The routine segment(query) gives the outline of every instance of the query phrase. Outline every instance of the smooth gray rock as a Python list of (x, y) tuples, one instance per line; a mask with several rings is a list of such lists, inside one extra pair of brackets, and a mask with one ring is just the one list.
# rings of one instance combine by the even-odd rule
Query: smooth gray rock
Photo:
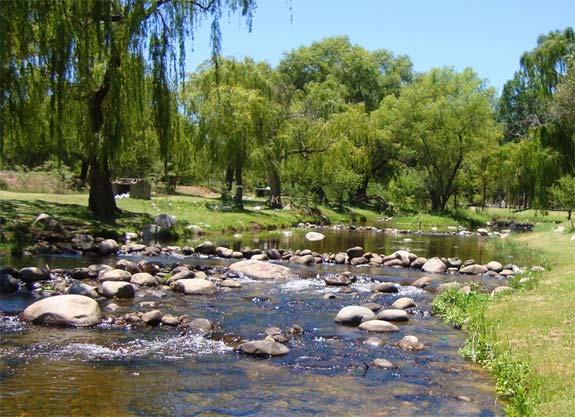
[(460, 268), (459, 272), (465, 274), (476, 274), (474, 275), (481, 274), (485, 274), (488, 270), (485, 266), (477, 264), (472, 264), (474, 265), (463, 266), (465, 267)]
[(74, 282), (67, 290), (68, 294), (83, 295), (92, 298), (98, 298), (98, 293), (96, 287), (94, 287), (85, 283), (79, 282)]
[(432, 273), (443, 274), (447, 270), (447, 266), (440, 258), (436, 257), (429, 259), (422, 267), (423, 272)]
[(353, 282), (351, 278), (346, 274), (337, 274), (333, 275), (328, 275), (323, 278), (323, 279), (327, 286), (347, 286), (352, 284)]
[(406, 297), (403, 297), (398, 299), (390, 306), (394, 309), (405, 309), (409, 308), (416, 307), (416, 303), (410, 298)]
[(359, 326), (359, 329), (364, 330), (371, 332), (381, 333), (396, 332), (400, 329), (395, 325), (384, 320), (375, 319), (377, 320), (371, 320), (362, 322)]
[(385, 309), (377, 313), (377, 320), (384, 320), (390, 322), (404, 322), (409, 320), (409, 314), (405, 310), (399, 309)]
[(275, 341), (269, 340), (259, 340), (255, 341), (250, 341), (242, 344), (237, 347), (237, 349), (239, 352), (251, 355), (258, 356), (268, 357), (285, 355), (290, 352), (290, 349), (286, 346), (282, 344)]
[(459, 282), (453, 281), (454, 282), (449, 282), (440, 284), (437, 288), (437, 293), (441, 293), (446, 291), (452, 288), (457, 289), (458, 289), (462, 286), (461, 285)]
[(215, 255), (216, 253), (216, 246), (210, 241), (206, 241), (195, 247), (195, 253), (203, 254), (204, 255)]
[(233, 253), (233, 249), (228, 248), (224, 247), (217, 247), (215, 251), (216, 256), (223, 258), (231, 258)]
[(136, 273), (131, 276), (130, 281), (133, 284), (140, 286), (150, 287), (154, 287), (158, 285), (158, 283), (155, 277), (150, 274), (145, 272), (140, 272), (142, 273)]
[(337, 323), (345, 325), (356, 326), (365, 321), (373, 320), (377, 317), (374, 312), (368, 308), (359, 306), (355, 306), (347, 306), (341, 309), (337, 314), (334, 320)]
[(128, 282), (120, 281), (105, 281), (100, 284), (98, 291), (101, 296), (108, 298), (135, 298), (135, 289), (133, 285)]
[(119, 246), (117, 242), (113, 239), (106, 239), (99, 243), (98, 247), (98, 251), (100, 254), (105, 256), (117, 253), (119, 250)]
[(419, 341), (419, 340), (416, 336), (410, 335), (408, 335), (404, 337), (398, 342), (398, 345), (401, 349), (409, 351), (417, 351), (425, 349), (423, 343)]
[(176, 281), (173, 287), (174, 291), (179, 292), (184, 294), (197, 295), (214, 295), (217, 291), (217, 287), (211, 282), (207, 280), (196, 278), (192, 279), (184, 279)]
[(345, 253), (341, 252), (339, 253), (337, 253), (334, 258), (334, 262), (337, 264), (343, 264), (345, 263), (347, 259), (347, 255)]
[(26, 308), (21, 315), (22, 320), (32, 322), (36, 324), (49, 324), (78, 327), (85, 327), (99, 324), (102, 320), (102, 316), (100, 308), (97, 302), (89, 297), (78, 295), (60, 295), (43, 299), (34, 303)]
[(394, 365), (389, 361), (385, 359), (381, 358), (376, 358), (378, 359), (374, 359), (373, 364), (374, 367), (380, 369), (391, 369), (395, 368), (395, 365)]
[(372, 292), (387, 293), (398, 293), (399, 289), (393, 282), (380, 282), (371, 288)]
[(140, 270), (137, 265), (137, 264), (131, 261), (125, 259), (121, 259), (117, 261), (115, 265), (115, 269), (121, 269), (130, 272), (131, 274), (135, 274), (140, 272)]
[(425, 276), (416, 280), (412, 285), (413, 286), (417, 288), (422, 288), (426, 287), (432, 283), (432, 278), (427, 276)]
[(360, 246), (354, 246), (356, 247), (348, 248), (346, 252), (349, 259), (357, 258), (358, 257), (362, 257), (364, 253), (364, 249)]
[(155, 326), (160, 324), (162, 320), (163, 315), (161, 311), (157, 309), (155, 310), (149, 311), (143, 314), (142, 317), (142, 321), (146, 324), (151, 326)]
[(486, 267), (489, 271), (493, 271), (498, 273), (502, 271), (503, 269), (503, 265), (500, 263), (496, 261), (490, 261), (486, 266)]
[(122, 281), (129, 282), (131, 278), (131, 273), (125, 270), (121, 269), (111, 269), (107, 270), (102, 270), (98, 275), (98, 281), (102, 282), (107, 281)]
[(20, 278), (24, 283), (30, 283), (38, 281), (49, 280), (50, 278), (50, 274), (48, 270), (35, 267), (26, 267), (19, 270)]
[(290, 270), (284, 266), (257, 260), (247, 260), (234, 263), (230, 265), (230, 271), (247, 276), (247, 277), (258, 280), (282, 280), (289, 279), (291, 275)]

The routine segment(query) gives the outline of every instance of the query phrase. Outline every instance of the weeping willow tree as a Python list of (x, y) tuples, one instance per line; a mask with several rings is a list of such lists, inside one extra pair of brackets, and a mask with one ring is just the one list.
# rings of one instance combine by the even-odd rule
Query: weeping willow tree
[(221, 34), (218, 20), (225, 14), (240, 12), (250, 25), (255, 5), (255, 0), (70, 0), (48, 1), (23, 0), (19, 1), (3, 1), (0, 10), (0, 24), (3, 33), (0, 39), (1, 77), (0, 116), (0, 152), (6, 141), (13, 137), (12, 132), (23, 120), (36, 117), (37, 112), (25, 108), (28, 98), (40, 90), (50, 103), (50, 135), (58, 140), (63, 137), (62, 129), (66, 121), (66, 103), (73, 99), (82, 103), (87, 122), (78, 147), (82, 149), (90, 170), (89, 208), (98, 215), (111, 216), (116, 210), (110, 179), (109, 159), (128, 140), (143, 121), (145, 101), (142, 96), (146, 75), (151, 72), (153, 116), (163, 159), (169, 161), (167, 154), (173, 148), (170, 144), (174, 137), (174, 105), (169, 93), (171, 86), (177, 85), (184, 75), (185, 41), (192, 38), (196, 28), (205, 20), (211, 20), (211, 42), (214, 55), (219, 52)]

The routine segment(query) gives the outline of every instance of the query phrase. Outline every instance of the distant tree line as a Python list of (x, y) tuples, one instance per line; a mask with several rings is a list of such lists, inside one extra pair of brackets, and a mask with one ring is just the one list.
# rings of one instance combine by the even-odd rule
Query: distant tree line
[[(275, 69), (266, 63), (222, 57), (219, 53), (219, 19), (224, 13), (239, 12), (250, 23), (254, 5), (250, 0), (205, 1), (158, 0), (63, 0), (56, 2), (4, 2), (0, 11), (1, 26), (0, 167), (30, 169), (54, 162), (73, 171), (90, 189), (90, 208), (99, 215), (112, 215), (116, 209), (109, 180), (117, 176), (142, 177), (161, 181), (171, 193), (179, 183), (215, 186), (241, 209), (245, 190), (260, 185), (270, 187), (269, 206), (283, 207), (287, 196), (306, 205), (329, 203), (343, 209), (345, 205), (372, 204), (387, 210), (442, 210), (457, 206), (499, 204), (543, 209), (568, 206), (575, 175), (575, 31), (571, 28), (539, 36), (536, 47), (520, 56), (518, 72), (505, 85), (500, 96), (469, 68), (459, 72), (447, 66), (416, 74), (409, 57), (386, 50), (367, 51), (344, 36), (328, 38), (286, 53)], [(191, 74), (184, 74), (184, 44), (202, 20), (211, 20), (214, 56)]]

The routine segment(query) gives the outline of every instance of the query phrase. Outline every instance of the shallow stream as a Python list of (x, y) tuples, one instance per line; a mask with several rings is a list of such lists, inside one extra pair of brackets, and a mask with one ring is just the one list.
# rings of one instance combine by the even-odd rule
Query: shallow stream
[[(140, 290), (133, 300), (99, 300), (102, 307), (113, 301), (121, 306), (117, 313), (151, 310), (147, 302), (155, 302), (164, 313), (207, 318), (217, 323), (220, 330), (208, 336), (186, 334), (174, 329), (116, 329), (103, 324), (91, 329), (66, 329), (23, 324), (13, 316), (35, 300), (31, 295), (2, 296), (0, 310), (6, 314), (0, 325), (0, 409), (3, 416), (422, 416), (502, 416), (502, 406), (495, 401), (493, 382), (485, 371), (465, 361), (458, 352), (464, 341), (464, 334), (445, 325), (429, 314), (433, 293), (407, 285), (425, 274), (418, 271), (388, 268), (348, 268), (359, 277), (351, 294), (340, 293), (338, 288), (326, 287), (321, 276), (344, 271), (346, 266), (325, 265), (317, 267), (291, 267), (297, 277), (286, 282), (265, 282), (241, 279), (241, 289), (222, 289), (213, 297), (188, 296), (158, 289)], [(420, 236), (389, 236), (348, 231), (340, 239), (323, 230), (327, 237), (323, 242), (285, 241), (285, 233), (275, 236), (244, 234), (242, 238), (226, 237), (211, 239), (219, 244), (241, 240), (238, 245), (256, 247), (308, 248), (320, 252), (339, 251), (358, 244), (382, 254), (405, 247), (422, 256), (456, 256), (486, 261), (487, 255), (483, 240), (476, 239)], [(344, 306), (375, 302), (387, 307), (402, 296), (412, 297), (418, 305), (399, 332), (380, 335), (386, 345), (377, 347), (363, 343), (372, 335), (353, 327), (340, 326), (334, 322), (334, 316)], [(288, 341), (289, 355), (269, 359), (257, 359), (236, 353), (225, 341), (236, 336), (249, 340), (264, 338), (266, 327), (275, 326), (285, 329), (294, 324), (300, 324), (306, 332)], [(12, 267), (48, 263), (51, 268), (69, 268), (89, 265), (97, 260), (75, 257), (35, 257), (9, 261)], [(402, 285), (399, 294), (382, 294), (373, 299), (369, 283), (374, 280), (392, 281)], [(425, 345), (423, 352), (402, 351), (395, 343), (408, 334), (417, 336)], [(156, 261), (199, 264), (230, 263), (228, 261), (191, 257), (159, 257)], [(384, 358), (396, 365), (396, 369), (377, 369), (371, 365), (375, 358)], [(433, 286), (444, 282), (470, 279), (459, 275), (436, 275)], [(103, 258), (96, 261), (113, 264), (118, 258)], [(324, 294), (336, 292), (336, 299), (325, 299)]]

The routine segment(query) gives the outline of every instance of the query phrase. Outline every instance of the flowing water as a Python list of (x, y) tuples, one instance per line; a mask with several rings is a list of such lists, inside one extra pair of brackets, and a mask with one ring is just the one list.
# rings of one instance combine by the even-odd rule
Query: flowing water
[[(495, 401), (493, 383), (485, 371), (465, 361), (458, 353), (465, 335), (445, 325), (429, 314), (433, 294), (404, 284), (399, 294), (383, 294), (372, 300), (368, 284), (374, 279), (406, 284), (423, 275), (419, 271), (384, 268), (360, 268), (352, 270), (359, 276), (352, 294), (337, 293), (337, 299), (327, 299), (323, 296), (338, 289), (326, 287), (321, 277), (326, 274), (344, 271), (344, 266), (327, 265), (313, 268), (294, 268), (295, 278), (286, 282), (264, 282), (241, 279), (241, 289), (222, 289), (213, 297), (187, 296), (163, 290), (140, 290), (134, 300), (114, 300), (121, 308), (116, 314), (150, 310), (141, 304), (154, 301), (164, 313), (208, 318), (218, 324), (219, 330), (205, 337), (172, 329), (117, 329), (104, 324), (88, 329), (66, 329), (23, 324), (13, 316), (35, 300), (29, 293), (0, 298), (0, 310), (7, 313), (0, 325), (0, 414), (4, 416), (374, 416), (502, 416), (502, 407)], [(372, 334), (334, 323), (333, 318), (341, 307), (375, 301), (385, 307), (401, 296), (412, 297), (419, 304), (406, 324), (400, 324), (400, 332), (382, 335), (386, 345), (377, 347), (363, 343)], [(398, 237), (390, 242), (387, 236), (359, 232), (347, 232), (343, 240), (334, 242), (328, 232), (325, 242), (281, 241), (284, 236), (244, 235), (240, 245), (302, 248), (330, 252), (361, 244), (368, 250), (389, 253), (391, 245), (407, 243), (413, 251), (424, 256), (433, 255), (430, 242), (419, 236)], [(285, 356), (268, 359), (257, 359), (236, 353), (225, 341), (237, 336), (248, 340), (263, 338), (265, 329), (273, 325), (285, 329), (294, 324), (300, 324), (306, 331), (287, 342), (291, 351)], [(467, 238), (442, 241), (443, 255), (485, 260), (483, 241)], [(48, 263), (52, 268), (86, 266), (95, 260), (71, 257), (36, 257), (9, 261), (16, 266)], [(416, 335), (425, 345), (425, 351), (407, 353), (395, 345), (406, 334)], [(224, 261), (193, 258), (160, 257), (160, 262), (219, 263)], [(370, 365), (375, 358), (384, 358), (396, 365), (397, 369), (379, 370)], [(434, 285), (455, 279), (470, 279), (465, 277), (437, 275)], [(230, 240), (223, 237), (215, 239), (219, 244)], [(113, 264), (116, 258), (108, 258), (101, 261)], [(113, 301), (100, 299), (101, 307)]]

